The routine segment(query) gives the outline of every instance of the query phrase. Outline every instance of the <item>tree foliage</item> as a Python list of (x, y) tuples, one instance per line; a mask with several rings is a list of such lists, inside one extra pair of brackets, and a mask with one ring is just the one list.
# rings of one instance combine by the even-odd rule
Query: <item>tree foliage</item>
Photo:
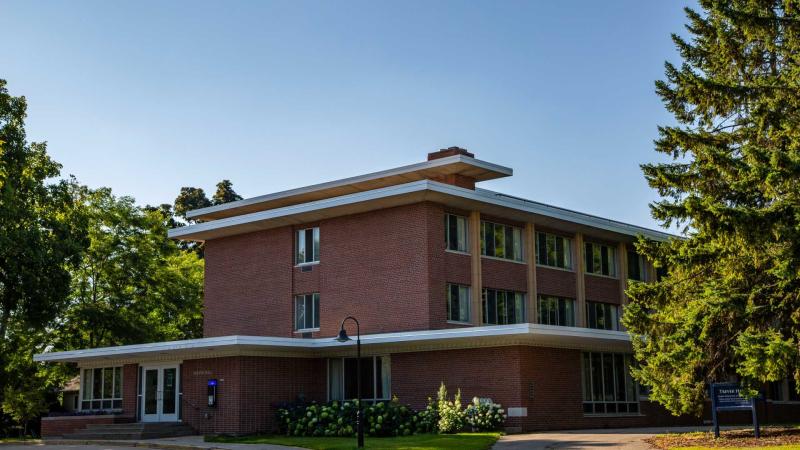
[(638, 367), (633, 370), (634, 377), (652, 388), (651, 397), (675, 413), (700, 413), (708, 383), (738, 378), (752, 393), (764, 383), (792, 376), (800, 381), (800, 161), (800, 4), (794, 1), (762, 0), (699, 0), (702, 11), (687, 9), (689, 39), (672, 35), (684, 63), (679, 67), (666, 63), (666, 80), (656, 82), (657, 92), (677, 124), (660, 127), (655, 150), (671, 157), (673, 162), (642, 165), (647, 181), (663, 198), (650, 206), (654, 217), (663, 224), (681, 226), (686, 238), (660, 243), (640, 239), (637, 249), (669, 273), (654, 284), (633, 283), (627, 292), (631, 298), (623, 322), (632, 334)]
[[(84, 233), (85, 225), (75, 210), (67, 182), (48, 183), (48, 179), (59, 176), (60, 166), (47, 155), (45, 143), (27, 143), (24, 125), (27, 104), (24, 97), (15, 97), (9, 94), (4, 80), (0, 80), (0, 401), (3, 411), (26, 423), (39, 406), (38, 393), (26, 392), (24, 396), (6, 397), (6, 394), (26, 390), (38, 371), (30, 356), (37, 343), (31, 337), (41, 335), (41, 330), (50, 325), (66, 304), (70, 287), (70, 269), (74, 267), (86, 242)], [(0, 419), (0, 427), (7, 421)]]

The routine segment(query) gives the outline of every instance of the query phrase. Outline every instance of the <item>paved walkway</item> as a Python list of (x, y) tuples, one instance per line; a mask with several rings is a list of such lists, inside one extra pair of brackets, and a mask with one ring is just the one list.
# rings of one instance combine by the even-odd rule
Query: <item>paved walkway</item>
[(708, 430), (708, 427), (675, 427), (671, 428), (659, 427), (657, 428), (634, 428), (630, 429), (582, 430), (532, 433), (511, 435), (505, 436), (494, 446), (492, 450), (515, 450), (562, 449), (601, 449), (599, 448), (634, 450), (647, 450), (653, 448), (643, 440), (655, 435), (673, 432), (686, 432), (702, 430)]

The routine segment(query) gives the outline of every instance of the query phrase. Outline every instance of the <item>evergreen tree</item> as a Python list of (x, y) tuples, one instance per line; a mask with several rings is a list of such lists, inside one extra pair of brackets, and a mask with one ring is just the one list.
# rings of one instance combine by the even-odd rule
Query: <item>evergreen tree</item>
[(219, 182), (216, 186), (216, 191), (212, 198), (212, 204), (217, 205), (239, 200), (243, 198), (236, 193), (233, 189), (232, 183), (226, 179)]
[(634, 377), (652, 389), (651, 397), (675, 413), (700, 413), (708, 383), (738, 379), (752, 394), (765, 383), (793, 376), (800, 380), (800, 153), (800, 2), (785, 0), (699, 0), (702, 11), (687, 9), (689, 39), (672, 35), (684, 63), (679, 67), (666, 63), (666, 80), (656, 82), (656, 90), (676, 120), (676, 125), (660, 127), (655, 150), (673, 158), (671, 163), (642, 165), (645, 177), (663, 198), (651, 205), (653, 216), (666, 226), (679, 225), (686, 238), (659, 243), (639, 239), (638, 250), (668, 272), (654, 284), (633, 283), (627, 291), (631, 299), (622, 321), (631, 333), (638, 366), (632, 370)]
[(202, 188), (188, 187), (182, 187), (179, 194), (174, 203), (174, 213), (176, 216), (188, 221), (186, 214), (189, 211), (212, 206), (212, 202), (207, 197), (203, 189)]

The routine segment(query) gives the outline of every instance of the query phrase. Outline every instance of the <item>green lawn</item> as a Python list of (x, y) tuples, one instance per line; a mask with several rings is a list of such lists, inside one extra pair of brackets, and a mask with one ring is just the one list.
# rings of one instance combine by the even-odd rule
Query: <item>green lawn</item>
[[(428, 434), (399, 437), (365, 438), (365, 447), (369, 449), (434, 450), (439, 449), (478, 450), (488, 450), (499, 438), (501, 433), (462, 433), (451, 435), (442, 435)], [(250, 436), (240, 437), (208, 436), (205, 441), (212, 442), (262, 444), (273, 444), (300, 447), (318, 450), (343, 450), (356, 448), (356, 438), (352, 437), (345, 438), (339, 437), (297, 437), (275, 436)]]

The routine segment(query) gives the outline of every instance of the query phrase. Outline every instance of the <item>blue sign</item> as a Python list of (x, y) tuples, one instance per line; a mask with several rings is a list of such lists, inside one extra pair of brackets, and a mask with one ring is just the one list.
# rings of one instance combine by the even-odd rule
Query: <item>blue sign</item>
[(208, 386), (216, 386), (217, 384), (217, 379), (209, 379), (208, 382)]
[(719, 430), (718, 411), (751, 410), (753, 419), (755, 437), (759, 439), (760, 435), (756, 406), (756, 397), (748, 399), (741, 395), (742, 388), (737, 383), (714, 383), (710, 385), (710, 390), (712, 405), (712, 415), (715, 437), (719, 438)]

